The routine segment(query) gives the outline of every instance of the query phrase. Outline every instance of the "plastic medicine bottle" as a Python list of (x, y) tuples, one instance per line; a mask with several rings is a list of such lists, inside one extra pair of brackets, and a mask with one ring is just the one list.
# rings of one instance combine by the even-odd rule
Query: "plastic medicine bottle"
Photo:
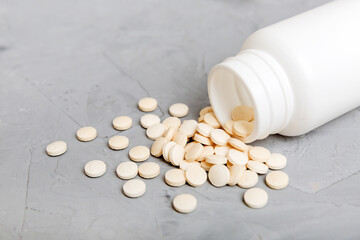
[(236, 106), (242, 104), (252, 106), (255, 112), (254, 131), (244, 141), (249, 142), (264, 138), (271, 134), (277, 133), (287, 136), (294, 136), (304, 134), (360, 105), (360, 0), (337, 0), (309, 11), (259, 30), (253, 34), (246, 40), (237, 56), (229, 58), (211, 69), (208, 79), (208, 91), (211, 104), (219, 121), (223, 124), (230, 119), (232, 109)]

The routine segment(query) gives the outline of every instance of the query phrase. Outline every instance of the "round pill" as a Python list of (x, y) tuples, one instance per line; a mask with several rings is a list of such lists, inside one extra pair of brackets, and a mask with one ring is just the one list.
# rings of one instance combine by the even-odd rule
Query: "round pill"
[(234, 134), (233, 130), (234, 122), (233, 120), (228, 120), (223, 126), (224, 130), (228, 133), (232, 135)]
[(181, 103), (177, 103), (170, 106), (169, 111), (170, 115), (174, 116), (175, 117), (183, 117), (187, 115), (189, 111), (189, 107), (185, 104)]
[(106, 171), (106, 165), (103, 161), (99, 160), (93, 160), (86, 163), (86, 164), (84, 168), (85, 174), (88, 176), (93, 178), (102, 176)]
[(209, 112), (204, 115), (204, 122), (214, 128), (219, 128), (221, 126), (216, 117), (214, 113), (213, 112)]
[(175, 134), (175, 129), (172, 127), (168, 127), (163, 136), (165, 138), (169, 141), (172, 140)]
[(234, 138), (230, 138), (228, 142), (231, 146), (238, 150), (245, 152), (247, 152), (249, 148), (245, 143), (238, 139)]
[(258, 181), (258, 175), (257, 173), (250, 170), (245, 170), (237, 183), (239, 187), (244, 188), (250, 188), (256, 185)]
[(127, 137), (123, 136), (114, 136), (109, 139), (108, 144), (109, 147), (114, 150), (121, 150), (127, 148), (129, 144), (129, 139)]
[(163, 137), (160, 137), (156, 139), (153, 143), (151, 149), (151, 154), (156, 157), (160, 157), (162, 155), (162, 151), (163, 147), (168, 140), (167, 139)]
[(247, 168), (259, 174), (266, 174), (268, 171), (268, 166), (262, 163), (257, 161), (249, 160), (247, 163)]
[(185, 174), (184, 170), (180, 169), (169, 169), (165, 174), (165, 181), (169, 186), (178, 187), (183, 185), (186, 183)]
[(215, 146), (215, 149), (214, 150), (216, 155), (225, 156), (227, 156), (228, 152), (228, 151), (232, 148), (227, 145), (223, 146)]
[(123, 185), (123, 192), (127, 197), (134, 198), (142, 196), (146, 191), (146, 186), (145, 182), (139, 179), (132, 179), (128, 181)]
[(279, 153), (271, 153), (269, 158), (266, 162), (266, 164), (270, 169), (277, 170), (281, 169), (285, 167), (287, 163), (287, 160), (285, 156)]
[(230, 138), (230, 135), (225, 132), (224, 130), (220, 129), (213, 129), (210, 134), (210, 139), (216, 144), (222, 146), (226, 145)]
[(185, 158), (186, 160), (192, 162), (190, 161), (195, 161), (199, 156), (200, 158), (201, 153), (203, 152), (203, 148), (204, 148), (202, 144), (198, 143), (195, 143), (185, 155)]
[(124, 162), (120, 163), (116, 169), (117, 176), (121, 179), (125, 180), (133, 178), (138, 174), (138, 167), (136, 163), (129, 161)]
[(145, 112), (149, 112), (154, 111), (157, 107), (157, 100), (153, 98), (149, 97), (148, 97), (141, 99), (138, 103), (138, 107), (141, 111)]
[(213, 143), (210, 139), (210, 138), (203, 136), (200, 134), (196, 133), (193, 138), (193, 140), (194, 140), (204, 145), (209, 145), (209, 146), (213, 144)]
[(188, 138), (193, 137), (196, 132), (197, 126), (198, 126), (198, 122), (194, 120), (185, 120), (182, 124), (179, 129), (179, 133), (180, 132), (184, 133), (187, 137)]
[(149, 178), (153, 178), (157, 177), (160, 173), (160, 168), (159, 164), (158, 164), (154, 162), (147, 162), (140, 165), (138, 171), (139, 171), (139, 175), (144, 178), (149, 179)]
[(235, 107), (232, 112), (231, 114), (232, 120), (236, 121), (243, 120), (250, 122), (251, 121), (254, 119), (254, 112), (253, 108), (245, 105), (240, 105), (236, 107)]
[(144, 161), (148, 159), (150, 155), (150, 151), (148, 147), (139, 145), (141, 146), (136, 146), (130, 149), (129, 154), (130, 159), (136, 162), (139, 162)]
[(185, 147), (188, 140), (187, 136), (184, 133), (180, 132), (176, 132), (173, 138), (173, 141), (177, 143), (177, 144), (183, 146), (181, 147)]
[(206, 137), (210, 137), (210, 134), (211, 132), (214, 128), (209, 125), (205, 123), (199, 123), (196, 130), (202, 135)]
[(190, 150), (193, 145), (197, 143), (198, 142), (189, 142), (189, 144), (188, 142), (184, 148), (186, 153)]
[(165, 161), (170, 162), (169, 157), (169, 152), (172, 147), (176, 145), (177, 144), (173, 141), (169, 141), (171, 142), (166, 142), (163, 147), (162, 152), (163, 157)]
[(201, 167), (200, 163), (195, 161), (191, 162), (184, 160), (182, 160), (179, 165), (179, 168), (185, 171), (191, 166), (193, 165), (197, 165), (197, 166)]
[(148, 128), (147, 127), (146, 133), (147, 137), (152, 140), (156, 140), (159, 137), (163, 136), (165, 132), (166, 128), (165, 127), (162, 123), (158, 123), (153, 125)]
[(166, 118), (163, 122), (164, 126), (167, 128), (172, 127), (176, 130), (180, 127), (181, 123), (181, 120), (179, 118), (175, 117), (170, 117)]
[(239, 120), (241, 121), (237, 121), (234, 123), (233, 130), (236, 135), (244, 138), (250, 135), (253, 130), (254, 124), (243, 120)]
[(49, 156), (57, 156), (61, 155), (66, 152), (67, 148), (67, 144), (63, 141), (56, 141), (52, 143), (48, 145), (47, 144), (46, 151)]
[(160, 123), (160, 119), (157, 115), (153, 114), (146, 114), (142, 116), (140, 120), (140, 123), (143, 128), (147, 128), (155, 124), (156, 124)]
[(252, 147), (249, 151), (249, 157), (253, 160), (261, 162), (265, 162), (269, 159), (271, 155), (270, 151), (263, 147), (255, 146), (257, 147)]
[(83, 127), (78, 130), (76, 134), (78, 140), (85, 142), (91, 141), (96, 138), (97, 134), (97, 132), (95, 128), (91, 127)]
[(212, 156), (207, 156), (205, 159), (207, 160), (205, 161), (211, 164), (226, 164), (227, 162), (227, 158), (225, 156), (217, 155), (210, 155)]
[(215, 155), (214, 154), (214, 148), (211, 146), (205, 146), (203, 149), (202, 153), (201, 154), (196, 160), (197, 161), (204, 161), (207, 156)]
[(229, 168), (230, 176), (228, 183), (229, 186), (233, 186), (237, 184), (240, 180), (246, 169), (246, 167), (244, 166), (238, 165), (234, 165)]
[(229, 169), (225, 166), (221, 164), (216, 164), (211, 167), (208, 174), (209, 180), (211, 184), (217, 187), (221, 187), (224, 186), (228, 183), (230, 178), (230, 174)]
[(130, 117), (126, 116), (119, 116), (114, 119), (112, 124), (113, 124), (114, 129), (119, 130), (126, 130), (130, 128), (131, 128), (132, 124), (132, 119)]
[(228, 152), (227, 157), (229, 161), (230, 162), (235, 165), (246, 165), (248, 162), (248, 156), (247, 154), (242, 152), (235, 149), (230, 149)]
[(207, 178), (207, 174), (205, 170), (197, 165), (193, 165), (189, 167), (188, 167), (186, 171), (185, 172), (185, 177), (188, 184), (194, 187), (197, 187), (202, 185), (206, 182)]
[(175, 146), (171, 147), (169, 153), (169, 157), (168, 157), (173, 166), (179, 166), (180, 162), (185, 159), (184, 158), (185, 152), (184, 147), (183, 147), (180, 145), (176, 144)]
[(244, 200), (245, 204), (251, 208), (261, 208), (265, 206), (267, 204), (268, 200), (268, 195), (266, 191), (260, 188), (251, 188), (246, 191), (244, 195)]
[(268, 173), (265, 179), (266, 183), (270, 188), (278, 190), (285, 188), (288, 184), (289, 182), (289, 178), (287, 174), (285, 172), (281, 171), (273, 171), (269, 173)]
[(195, 210), (197, 206), (197, 200), (193, 195), (189, 194), (180, 194), (175, 197), (173, 201), (173, 205), (174, 209), (180, 213), (189, 213)]
[(199, 113), (200, 116), (204, 116), (205, 114), (209, 112), (213, 112), (213, 110), (211, 106), (206, 106), (208, 107), (205, 107), (202, 109), (201, 110)]

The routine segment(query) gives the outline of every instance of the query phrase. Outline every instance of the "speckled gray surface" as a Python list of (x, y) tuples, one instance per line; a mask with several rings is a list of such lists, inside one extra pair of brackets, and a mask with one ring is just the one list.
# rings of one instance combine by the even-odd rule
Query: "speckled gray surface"
[[(241, 200), (244, 190), (237, 187), (214, 188), (208, 183), (198, 189), (187, 186), (172, 189), (163, 182), (165, 171), (171, 167), (159, 159), (149, 158), (161, 165), (161, 177), (146, 181), (147, 191), (143, 197), (136, 199), (126, 198), (121, 191), (123, 183), (114, 173), (116, 166), (127, 159), (127, 151), (112, 151), (106, 145), (108, 138), (119, 133), (111, 127), (111, 120), (119, 114), (130, 115), (135, 123), (132, 129), (122, 133), (130, 138), (130, 147), (139, 144), (151, 145), (138, 123), (142, 113), (135, 107), (139, 98), (150, 95), (158, 99), (160, 107), (156, 112), (163, 120), (167, 115), (167, 109), (174, 102), (184, 102), (190, 106), (189, 118), (195, 118), (199, 110), (208, 104), (206, 85), (207, 72), (215, 64), (236, 53), (247, 36), (259, 28), (324, 3), (329, 0), (297, 0), (179, 1), (157, 0), (153, 1), (121, 0), (34, 1), (2, 0), (0, 7), (0, 239), (281, 239), (355, 239), (360, 237), (359, 223), (360, 215), (360, 109), (355, 110), (304, 136), (293, 138), (273, 136), (256, 144), (287, 154), (289, 161), (285, 171), (290, 175), (291, 183), (286, 190), (276, 191), (266, 188), (262, 177), (258, 185), (269, 192), (269, 202), (266, 208), (259, 210), (248, 209)], [(193, 193), (198, 199), (198, 210), (186, 216), (172, 210), (171, 201), (177, 193)], [(91, 159), (103, 159), (109, 169), (103, 177), (96, 179), (87, 178), (83, 173), (83, 165)], [(99, 134), (97, 139), (88, 143), (78, 142), (74, 136), (77, 129), (86, 125), (96, 126)], [(64, 155), (54, 158), (48, 157), (44, 151), (47, 144), (60, 138), (68, 143), (68, 150)]]

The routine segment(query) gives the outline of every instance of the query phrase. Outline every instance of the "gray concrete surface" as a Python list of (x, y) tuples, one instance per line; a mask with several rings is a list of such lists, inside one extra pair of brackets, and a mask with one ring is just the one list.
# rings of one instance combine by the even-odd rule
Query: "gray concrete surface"
[[(161, 165), (161, 177), (146, 181), (148, 190), (143, 197), (136, 199), (126, 198), (121, 191), (123, 183), (114, 173), (116, 166), (127, 159), (128, 150), (114, 152), (106, 146), (108, 138), (119, 133), (111, 127), (111, 120), (119, 114), (130, 115), (135, 123), (132, 129), (122, 133), (130, 138), (130, 146), (141, 144), (151, 145), (138, 123), (142, 113), (135, 107), (139, 98), (152, 95), (159, 100), (159, 109), (155, 112), (163, 119), (168, 116), (167, 109), (172, 103), (183, 102), (191, 106), (188, 119), (197, 117), (198, 111), (208, 104), (206, 85), (207, 73), (212, 66), (237, 52), (245, 38), (257, 29), (324, 3), (329, 0), (285, 0), (191, 1), (87, 0), (65, 1), (31, 0), (0, 0), (0, 239), (306, 239), (359, 239), (360, 203), (360, 109), (355, 110), (304, 136), (293, 138), (273, 136), (257, 144), (285, 154), (289, 160), (286, 170), (292, 180), (287, 190), (277, 191), (267, 189), (261, 177), (258, 186), (265, 188), (270, 195), (267, 208), (256, 210), (247, 208), (242, 201), (244, 190), (237, 187), (214, 188), (208, 183), (198, 189), (187, 186), (172, 188), (163, 183), (163, 176), (170, 166), (160, 159), (149, 158)], [(198, 210), (188, 215), (177, 214), (171, 207), (171, 199), (178, 193), (193, 193), (198, 199)], [(107, 173), (99, 179), (89, 179), (83, 173), (83, 165), (92, 159), (103, 159), (108, 167)], [(96, 126), (99, 134), (97, 139), (88, 143), (78, 142), (74, 136), (77, 129), (86, 125)], [(68, 151), (63, 156), (52, 158), (45, 154), (46, 144), (59, 139), (68, 142)]]

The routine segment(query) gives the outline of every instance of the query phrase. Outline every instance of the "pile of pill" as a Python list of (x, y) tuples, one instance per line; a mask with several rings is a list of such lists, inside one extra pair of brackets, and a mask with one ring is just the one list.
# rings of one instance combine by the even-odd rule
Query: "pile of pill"
[[(279, 170), (285, 167), (287, 160), (285, 156), (279, 153), (271, 153), (266, 148), (244, 144), (244, 139), (251, 134), (254, 126), (254, 111), (250, 106), (241, 105), (234, 108), (231, 114), (231, 119), (221, 126), (210, 106), (204, 108), (200, 111), (198, 120), (187, 120), (181, 121), (180, 118), (186, 116), (189, 112), (188, 106), (182, 103), (177, 103), (170, 106), (169, 111), (171, 116), (161, 121), (157, 115), (149, 113), (142, 116), (140, 120), (141, 126), (146, 129), (146, 136), (154, 141), (150, 149), (145, 146), (139, 145), (130, 149), (128, 154), (131, 161), (121, 162), (116, 169), (116, 174), (120, 179), (127, 180), (123, 186), (123, 193), (128, 197), (132, 198), (139, 197), (146, 192), (146, 183), (140, 179), (132, 179), (138, 175), (144, 179), (151, 179), (160, 175), (160, 165), (155, 162), (144, 162), (152, 155), (157, 158), (161, 157), (174, 167), (166, 172), (164, 179), (165, 183), (172, 187), (179, 187), (186, 184), (195, 187), (201, 186), (208, 180), (214, 186), (218, 188), (228, 185), (249, 189), (245, 192), (243, 199), (246, 205), (252, 208), (262, 208), (267, 204), (268, 200), (267, 192), (260, 188), (254, 188), (258, 181), (258, 175), (266, 174), (265, 181), (268, 187), (278, 190), (286, 187), (289, 182), (289, 176), (284, 172)], [(197, 201), (193, 195), (187, 194), (180, 194), (173, 199), (173, 206), (176, 211), (183, 213), (189, 213), (196, 209)], [(106, 171), (106, 164), (99, 160), (92, 160), (85, 165), (84, 172), (89, 177), (101, 177)], [(121, 150), (127, 148), (130, 140), (125, 136), (119, 135), (109, 139), (108, 146), (114, 150)], [(66, 152), (68, 146), (62, 141), (57, 141), (47, 146), (46, 150), (49, 156), (58, 156)], [(96, 129), (92, 127), (85, 127), (78, 130), (76, 134), (78, 140), (85, 142), (95, 139), (97, 135)], [(127, 116), (118, 116), (112, 122), (114, 129), (123, 131), (132, 127), (132, 119)], [(141, 99), (138, 103), (138, 108), (144, 112), (150, 112), (155, 110), (158, 104), (156, 99), (148, 97)]]

